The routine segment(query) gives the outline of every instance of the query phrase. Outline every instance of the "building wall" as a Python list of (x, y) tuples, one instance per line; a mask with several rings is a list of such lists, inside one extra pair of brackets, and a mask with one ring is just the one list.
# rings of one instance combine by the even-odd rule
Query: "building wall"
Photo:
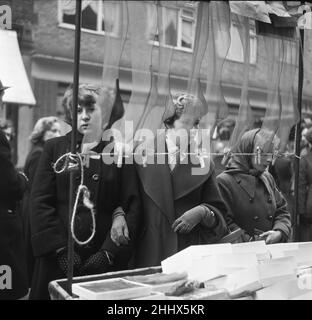
[[(13, 7), (13, 16), (17, 26), (22, 25), (27, 32), (27, 26), (32, 25), (31, 35), (24, 34), (24, 40), (21, 36), (22, 51), (25, 56), (31, 56), (29, 72), (32, 78), (32, 83), (38, 106), (32, 109), (33, 124), (40, 117), (48, 115), (56, 115), (60, 108), (59, 89), (59, 83), (67, 83), (72, 82), (73, 74), (74, 44), (74, 29), (59, 27), (58, 14), (58, 0), (52, 0), (4, 0), (0, 0), (0, 4), (7, 3)], [(81, 82), (87, 82), (100, 83), (102, 74), (103, 52), (105, 52), (104, 36), (85, 32), (81, 33), (81, 59), (80, 76)], [(249, 86), (254, 105), (258, 107), (264, 107), (266, 98), (265, 94), (267, 82), (265, 57), (267, 53), (262, 43), (258, 41), (257, 50), (257, 63), (250, 66), (250, 72), (249, 76), (250, 82)], [(231, 105), (239, 102), (241, 84), (243, 79), (243, 64), (239, 62), (227, 61), (224, 66), (222, 77), (223, 84), (226, 97)], [(171, 66), (172, 80), (171, 85), (181, 90), (186, 88), (186, 80), (190, 72), (192, 53), (175, 49)], [(304, 99), (308, 101), (305, 105), (312, 107), (311, 100), (312, 82), (308, 79), (312, 79), (312, 65), (308, 57), (312, 52), (312, 36), (305, 38), (305, 45), (307, 56), (305, 64), (306, 79), (304, 83)], [(127, 90), (131, 89), (131, 72), (126, 70), (131, 67), (130, 58), (130, 44), (126, 43), (121, 61), (122, 68), (120, 80), (122, 89)], [(201, 70), (201, 78), (205, 80), (207, 67), (213, 61), (207, 56), (203, 62)], [(158, 49), (156, 45), (153, 49), (153, 63), (157, 64), (158, 54)], [(233, 42), (239, 39), (232, 39)]]

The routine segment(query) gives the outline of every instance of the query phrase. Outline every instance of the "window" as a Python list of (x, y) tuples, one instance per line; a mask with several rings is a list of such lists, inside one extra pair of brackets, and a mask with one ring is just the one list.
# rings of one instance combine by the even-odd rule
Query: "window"
[[(232, 23), (230, 31), (231, 37), (231, 43), (226, 59), (230, 60), (243, 63), (244, 62), (243, 47), (238, 29), (239, 28)], [(256, 34), (255, 21), (254, 21), (250, 19), (250, 62), (251, 64), (255, 64), (257, 60), (257, 41)]]
[(192, 49), (195, 36), (195, 11), (183, 9), (181, 11), (181, 26), (180, 39), (179, 43), (180, 47)]
[[(185, 49), (188, 51), (192, 50), (195, 36), (196, 18), (196, 11), (193, 7), (187, 8), (175, 8), (163, 7), (162, 14), (163, 14), (162, 19), (164, 26), (164, 40), (165, 44), (169, 46), (173, 46), (179, 49)], [(157, 28), (157, 15), (152, 5), (148, 7), (149, 27), (150, 30), (154, 30)], [(155, 45), (159, 43), (159, 34), (157, 29), (156, 34), (151, 31), (149, 38), (154, 41)]]
[[(82, 1), (82, 30), (87, 31), (104, 34), (106, 32), (110, 34), (118, 34), (118, 30), (120, 18), (120, 11), (121, 5), (116, 1), (105, 1), (102, 0), (98, 1)], [(75, 1), (69, 1), (59, 0), (59, 20), (62, 26), (71, 26), (75, 25)]]

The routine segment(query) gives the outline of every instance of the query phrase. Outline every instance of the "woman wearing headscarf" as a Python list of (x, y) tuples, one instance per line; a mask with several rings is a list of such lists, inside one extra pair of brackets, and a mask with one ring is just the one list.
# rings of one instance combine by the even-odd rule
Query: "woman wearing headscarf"
[(140, 192), (143, 209), (142, 228), (136, 247), (135, 258), (135, 267), (142, 267), (158, 266), (166, 258), (191, 245), (217, 243), (227, 232), (226, 224), (224, 218), (226, 208), (222, 199), (216, 180), (213, 162), (206, 158), (203, 170), (199, 173), (194, 173), (193, 169), (201, 169), (200, 164), (190, 157), (191, 146), (191, 129), (196, 129), (200, 118), (200, 111), (203, 106), (201, 101), (195, 96), (186, 94), (181, 94), (174, 97), (172, 108), (163, 117), (166, 129), (159, 133), (147, 148), (167, 155), (163, 155), (154, 153), (146, 164), (142, 165), (143, 158), (136, 162), (136, 169), (139, 179)]
[[(69, 158), (60, 160), (61, 157), (69, 153), (71, 144), (71, 131), (64, 136), (51, 139), (45, 143), (33, 184), (31, 195), (32, 210), (30, 219), (33, 251), (36, 259), (30, 296), (31, 299), (49, 299), (48, 286), (50, 281), (66, 277), (69, 268), (67, 259), (68, 227), (70, 176), (69, 170), (74, 170), (75, 189), (75, 195), (81, 182), (82, 168), (84, 184), (88, 190), (78, 199), (73, 227), (75, 236), (81, 243), (74, 245), (73, 264), (74, 276), (97, 274), (126, 268), (131, 255), (131, 245), (135, 235), (135, 229), (138, 224), (139, 203), (136, 192), (138, 188), (134, 185), (136, 180), (132, 178), (132, 166), (123, 166), (119, 168), (114, 162), (109, 164), (105, 157), (100, 155), (106, 144), (104, 140), (90, 150), (85, 149), (89, 138), (107, 127), (107, 123), (102, 120), (107, 118), (111, 124), (121, 116), (116, 110), (111, 91), (105, 88), (101, 88), (86, 84), (80, 84), (78, 94), (77, 131), (77, 153), (86, 153), (90, 154), (82, 163)], [(72, 124), (73, 102), (73, 91), (70, 87), (65, 93), (63, 101), (67, 122)], [(122, 228), (125, 235), (122, 245), (117, 245), (111, 235), (111, 230), (115, 230), (112, 234), (119, 234), (118, 229), (121, 220), (127, 222), (127, 229)], [(87, 242), (94, 230), (93, 240)], [(95, 216), (95, 226), (92, 217), (92, 212)], [(53, 167), (57, 162), (59, 166)]]
[(299, 200), (300, 228), (300, 241), (312, 241), (312, 127), (306, 132), (305, 139), (307, 140), (308, 146), (307, 150), (308, 150), (307, 154), (301, 157), (300, 161), (299, 174), (299, 194), (298, 192)]
[(26, 159), (24, 168), (24, 172), (29, 180), (29, 185), (24, 195), (22, 206), (23, 225), (26, 249), (28, 274), (29, 286), (31, 285), (31, 282), (34, 264), (34, 258), (31, 245), (30, 224), (29, 220), (31, 207), (30, 206), (30, 195), (33, 182), (34, 178), (38, 165), (40, 157), (42, 153), (45, 142), (50, 139), (61, 135), (60, 124), (57, 118), (52, 116), (50, 117), (44, 117), (39, 119), (36, 123), (30, 136), (30, 140), (32, 145), (29, 153)]
[(267, 244), (287, 241), (289, 237), (291, 229), (291, 225), (290, 214), (287, 210), (287, 205), (286, 201), (276, 186), (274, 179), (266, 169), (273, 159), (273, 155), (276, 139), (272, 139), (272, 134), (265, 130), (255, 129), (245, 132), (242, 136), (236, 147), (232, 150), (232, 155), (227, 165), (227, 169), (216, 178), (218, 182), (222, 196), (227, 206), (227, 224), (231, 231), (240, 228), (244, 231), (241, 241), (251, 241), (255, 239), (265, 240)]

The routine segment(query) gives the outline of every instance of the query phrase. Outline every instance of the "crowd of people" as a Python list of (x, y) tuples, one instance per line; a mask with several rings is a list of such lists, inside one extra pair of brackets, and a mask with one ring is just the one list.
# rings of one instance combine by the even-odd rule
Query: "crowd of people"
[[(217, 243), (237, 229), (243, 230), (238, 242), (264, 240), (268, 243), (286, 242), (291, 240), (292, 235), (292, 191), (291, 185), (292, 171), (285, 181), (283, 171), (292, 170), (292, 162), (279, 164), (275, 160), (272, 172), (273, 153), (278, 147), (278, 138), (268, 139), (269, 132), (257, 128), (244, 133), (222, 172), (217, 174), (214, 162), (209, 158), (204, 158), (205, 164), (209, 169), (205, 174), (192, 175), (192, 162), (181, 158), (190, 156), (189, 150), (184, 150), (180, 140), (176, 139), (177, 130), (182, 128), (188, 132), (197, 127), (200, 119), (196, 112), (182, 112), (190, 106), (200, 109), (202, 102), (195, 96), (183, 93), (174, 100), (174, 107), (164, 120), (165, 130), (158, 143), (163, 142), (166, 149), (164, 162), (144, 165), (138, 163), (108, 164), (99, 157), (90, 157), (88, 166), (78, 162), (75, 173), (76, 190), (80, 182), (82, 165), (84, 184), (88, 189), (88, 207), (84, 195), (78, 199), (74, 228), (76, 237), (84, 244), (75, 243), (73, 260), (74, 276), (81, 276), (135, 268), (157, 266), (166, 258), (191, 245)], [(11, 160), (9, 138), (3, 125), (0, 131), (0, 265), (10, 265), (14, 276), (12, 290), (0, 290), (0, 299), (49, 299), (48, 285), (50, 281), (66, 277), (68, 270), (68, 226), (70, 173), (68, 169), (58, 174), (53, 165), (71, 150), (71, 132), (62, 136), (59, 121), (55, 116), (38, 119), (30, 138), (32, 147), (26, 161), (23, 173), (17, 171)], [(84, 137), (98, 125), (99, 109), (109, 115), (112, 106), (100, 106), (101, 101), (110, 101), (100, 98), (100, 88), (89, 85), (80, 85), (78, 95), (77, 138), (77, 154), (82, 152)], [(312, 164), (311, 148), (312, 144), (312, 128), (305, 134), (307, 153), (301, 158), (300, 183), (302, 201), (300, 211), (306, 230), (306, 242), (311, 234), (311, 218), (309, 214), (312, 203), (309, 197), (312, 176), (308, 167)], [(68, 87), (63, 100), (67, 124), (72, 124), (73, 104), (73, 89)], [(100, 153), (108, 142), (102, 140), (90, 150), (96, 155)], [(262, 150), (259, 158), (253, 155)], [(95, 237), (88, 241), (93, 232)], [(94, 212), (95, 222), (91, 218)]]

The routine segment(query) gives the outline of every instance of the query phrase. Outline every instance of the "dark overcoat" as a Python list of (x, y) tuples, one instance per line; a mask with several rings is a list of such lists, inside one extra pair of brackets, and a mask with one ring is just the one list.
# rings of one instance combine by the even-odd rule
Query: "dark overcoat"
[(229, 227), (232, 231), (239, 227), (247, 233), (247, 236), (252, 236), (258, 234), (257, 230), (265, 232), (273, 229), (282, 231), (283, 235), (283, 240), (286, 241), (290, 235), (291, 225), (290, 214), (287, 208), (287, 202), (281, 193), (277, 188), (274, 179), (268, 172), (264, 172), (269, 180), (275, 195), (276, 205), (274, 203), (262, 180), (254, 178), (254, 176), (242, 173), (231, 174), (223, 171), (217, 178), (222, 196), (227, 206), (227, 215), (226, 219)]
[(302, 157), (300, 161), (299, 174), (299, 186), (298, 184), (299, 190), (298, 197), (299, 201), (300, 227), (300, 241), (312, 241), (312, 153), (310, 150), (306, 155)]
[[(31, 201), (32, 205), (31, 218), (32, 245), (36, 261), (31, 293), (31, 299), (48, 299), (48, 283), (53, 280), (64, 277), (57, 265), (55, 250), (67, 246), (68, 230), (69, 198), (69, 173), (66, 171), (62, 173), (56, 174), (52, 166), (59, 157), (70, 151), (70, 132), (66, 136), (55, 138), (46, 142), (35, 177), (31, 194)], [(115, 263), (112, 270), (125, 269), (131, 254), (131, 246), (116, 246), (111, 239), (110, 234), (113, 210), (119, 206), (123, 207), (127, 214), (126, 217), (130, 233), (130, 238), (134, 240), (136, 228), (138, 224), (137, 217), (140, 211), (138, 198), (136, 192), (138, 188), (132, 185), (132, 172), (135, 173), (133, 166), (125, 166), (118, 168), (116, 164), (106, 165), (100, 156), (91, 156), (84, 167), (84, 184), (89, 188), (91, 201), (95, 204), (96, 216), (96, 231), (95, 236), (91, 242), (83, 246), (75, 245), (75, 250), (80, 256), (84, 260), (102, 248), (115, 255)], [(92, 223), (89, 211), (78, 205), (78, 212), (75, 222), (75, 233), (79, 240), (85, 240), (90, 236)], [(76, 186), (80, 183), (80, 171), (75, 171)]]
[[(22, 220), (17, 208), (17, 202), (21, 200), (25, 191), (27, 186), (25, 178), (16, 171), (12, 162), (11, 161), (11, 153), (10, 146), (3, 132), (0, 129), (0, 266), (6, 265), (11, 268), (12, 282), (12, 289), (0, 289), (0, 300), (5, 299), (16, 299), (21, 298), (27, 294), (28, 290), (26, 261), (22, 225)], [(2, 271), (0, 276), (3, 276)]]
[[(156, 154), (154, 160), (154, 164), (149, 164), (145, 167), (138, 164), (136, 166), (140, 184), (140, 191), (143, 208), (143, 229), (140, 237), (138, 241), (135, 257), (135, 263), (136, 267), (147, 267), (160, 265), (161, 261), (183, 249), (191, 245), (215, 243), (227, 233), (226, 223), (223, 217), (225, 213), (226, 208), (221, 196), (216, 180), (213, 163), (207, 160), (205, 165), (209, 167), (209, 171), (201, 175), (192, 175), (192, 168), (200, 168), (199, 164), (193, 164), (190, 160), (177, 164), (171, 173), (166, 156), (162, 164), (158, 163)], [(216, 218), (216, 225), (212, 228), (208, 228), (199, 223), (190, 233), (182, 235), (173, 232), (172, 225), (175, 220), (188, 210), (201, 204), (204, 204), (214, 211)], [(161, 145), (165, 145), (165, 135), (161, 135), (158, 142)]]
[(34, 266), (34, 261), (35, 261), (31, 244), (30, 223), (30, 212), (31, 208), (30, 201), (30, 195), (35, 175), (43, 149), (43, 143), (38, 143), (32, 147), (26, 159), (24, 168), (24, 172), (29, 180), (29, 186), (24, 194), (22, 205), (22, 211), (23, 225), (25, 244), (26, 249), (27, 267), (29, 284), (31, 284), (32, 277)]
[(299, 184), (299, 213), (306, 216), (311, 218), (311, 224), (312, 222), (312, 152), (309, 152), (308, 154), (302, 157), (300, 161)]

